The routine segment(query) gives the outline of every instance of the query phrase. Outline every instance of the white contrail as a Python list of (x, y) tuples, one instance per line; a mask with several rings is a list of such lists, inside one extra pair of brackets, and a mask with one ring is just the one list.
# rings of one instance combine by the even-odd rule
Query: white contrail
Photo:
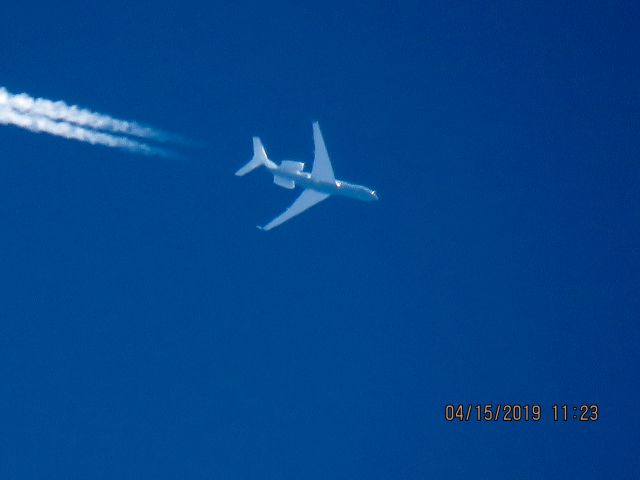
[(89, 129), (63, 121), (55, 121), (49, 118), (18, 112), (0, 103), (0, 124), (8, 124), (20, 127), (35, 132), (42, 132), (61, 137), (89, 143), (124, 149), (136, 153), (147, 155), (156, 155), (168, 157), (175, 156), (170, 152), (124, 137)]
[(53, 135), (89, 143), (124, 149), (129, 151), (146, 155), (156, 155), (168, 157), (177, 157), (178, 155), (161, 148), (150, 145), (128, 137), (136, 137), (153, 141), (187, 143), (181, 137), (133, 122), (116, 119), (109, 116), (66, 104), (61, 101), (52, 101), (41, 98), (34, 98), (24, 93), (12, 94), (5, 87), (0, 87), (0, 124), (11, 124), (35, 132), (44, 132)]
[(53, 101), (42, 98), (34, 98), (25, 93), (13, 94), (4, 87), (0, 87), (0, 106), (5, 105), (20, 113), (35, 116), (45, 117), (55, 121), (61, 121), (96, 130), (101, 130), (159, 141), (180, 141), (179, 137), (148, 126), (144, 126), (136, 122), (127, 121), (113, 118), (108, 115), (102, 114), (78, 107), (74, 105), (69, 105), (62, 101)]

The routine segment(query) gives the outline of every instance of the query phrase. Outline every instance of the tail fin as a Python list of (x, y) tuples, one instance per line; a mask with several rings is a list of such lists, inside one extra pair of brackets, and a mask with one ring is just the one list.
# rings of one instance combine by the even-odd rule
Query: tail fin
[(269, 160), (259, 137), (253, 137), (253, 145), (254, 151), (253, 158), (246, 164), (238, 170), (235, 174), (237, 176), (242, 176), (248, 173), (258, 167), (262, 165), (266, 166), (269, 168), (275, 168), (276, 164)]

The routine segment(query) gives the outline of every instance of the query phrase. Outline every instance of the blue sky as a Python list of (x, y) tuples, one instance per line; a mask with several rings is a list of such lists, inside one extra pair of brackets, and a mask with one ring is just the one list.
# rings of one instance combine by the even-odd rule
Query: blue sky
[[(1, 86), (143, 122), (191, 138), (202, 145), (183, 149), (184, 159), (145, 157), (2, 126), (0, 133), (0, 474), (4, 478), (568, 478), (636, 478), (640, 472), (637, 406), (639, 279), (638, 241), (640, 77), (637, 30), (638, 7), (632, 2), (546, 2), (442, 3), (158, 2), (153, 6), (115, 2), (85, 5), (39, 2), (3, 6)], [(312, 159), (311, 121), (319, 120), (337, 177), (374, 187), (382, 200), (372, 204), (332, 198), (268, 234), (255, 230), (289, 205), (297, 194), (274, 186), (267, 173), (259, 170), (239, 180), (232, 173), (251, 156), (251, 136), (259, 135), (272, 159)], [(541, 404), (544, 418), (538, 423), (445, 422), (446, 403)], [(552, 422), (551, 404), (599, 404), (601, 419), (596, 423)]]

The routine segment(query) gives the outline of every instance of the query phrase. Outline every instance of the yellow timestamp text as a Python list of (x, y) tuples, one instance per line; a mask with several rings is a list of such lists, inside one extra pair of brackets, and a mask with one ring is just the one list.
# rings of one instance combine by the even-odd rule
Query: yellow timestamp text
[(444, 419), (448, 422), (467, 422), (471, 421), (484, 422), (540, 422), (545, 416), (545, 412), (555, 422), (566, 422), (570, 421), (587, 422), (594, 422), (600, 420), (600, 410), (598, 404), (586, 403), (573, 405), (567, 404), (554, 404), (545, 409), (541, 404), (500, 403), (494, 404), (450, 403), (445, 405), (444, 412)]

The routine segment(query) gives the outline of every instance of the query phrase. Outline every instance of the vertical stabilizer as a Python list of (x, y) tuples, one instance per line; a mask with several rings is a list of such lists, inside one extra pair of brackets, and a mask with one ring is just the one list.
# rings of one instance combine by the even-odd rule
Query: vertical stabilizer
[(254, 151), (252, 159), (245, 165), (238, 170), (234, 175), (242, 176), (248, 173), (258, 167), (263, 165), (270, 169), (276, 167), (275, 163), (268, 159), (266, 152), (259, 137), (253, 137), (253, 149)]

